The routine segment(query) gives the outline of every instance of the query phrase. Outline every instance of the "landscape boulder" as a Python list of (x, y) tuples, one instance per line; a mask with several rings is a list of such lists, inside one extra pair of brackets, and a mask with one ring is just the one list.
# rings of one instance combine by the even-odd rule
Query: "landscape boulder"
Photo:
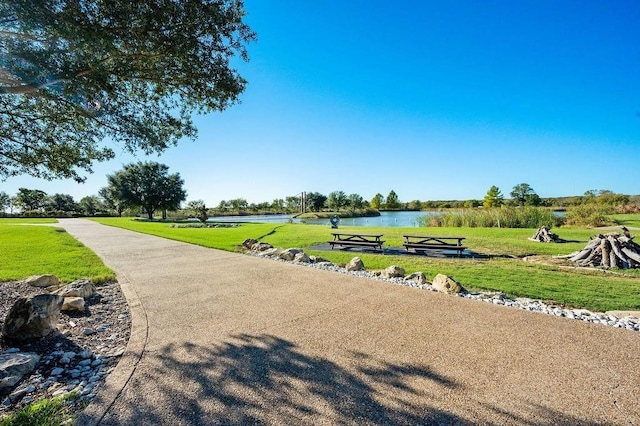
[(81, 297), (65, 297), (61, 311), (78, 311), (82, 312), (85, 308), (85, 299)]
[(453, 279), (443, 274), (437, 274), (432, 283), (433, 288), (441, 292), (448, 294), (456, 294), (467, 291)]
[(40, 359), (40, 356), (34, 353), (19, 353), (6, 353), (0, 354), (0, 395), (8, 394), (9, 391), (26, 375), (30, 373), (34, 370)]
[(422, 272), (415, 272), (405, 277), (405, 281), (408, 281), (415, 282), (422, 285), (427, 284), (427, 280), (425, 274)]
[(283, 250), (280, 248), (270, 248), (260, 253), (261, 256), (270, 257), (277, 257), (281, 254)]
[(242, 244), (243, 247), (247, 249), (252, 249), (253, 245), (257, 243), (258, 243), (258, 241), (254, 239), (250, 238), (247, 238)]
[(290, 248), (281, 252), (279, 256), (280, 259), (288, 261), (292, 261), (295, 259), (296, 255), (303, 252), (301, 249), (297, 248)]
[(58, 295), (48, 294), (43, 294), (28, 298), (19, 298), (11, 308), (5, 319), (2, 333), (4, 337), (8, 339), (23, 340), (43, 337), (57, 329), (57, 324), (60, 311), (64, 301), (64, 298)]
[(274, 247), (273, 246), (267, 243), (261, 242), (257, 242), (251, 246), (251, 249), (255, 251), (262, 252), (270, 249)]
[(309, 256), (305, 253), (304, 252), (300, 252), (295, 255), (294, 262), (303, 263), (311, 263)]
[(322, 263), (327, 262), (329, 261), (319, 256), (317, 256), (311, 255), (313, 256), (309, 256), (311, 264), (312, 263)]
[(36, 276), (31, 276), (22, 281), (26, 284), (33, 286), (33, 287), (44, 288), (55, 286), (59, 286), (61, 282), (55, 275), (34, 275)]
[(359, 257), (355, 257), (351, 259), (351, 260), (345, 267), (347, 271), (360, 271), (366, 269), (364, 268), (364, 264), (362, 261)]
[(80, 297), (85, 299), (90, 297), (94, 295), (96, 291), (95, 286), (91, 280), (85, 279), (81, 279), (73, 282), (63, 287), (58, 290), (54, 291), (54, 294), (61, 296), (65, 298), (72, 297)]
[(400, 278), (404, 277), (405, 273), (405, 271), (403, 268), (396, 265), (393, 265), (383, 270), (381, 275), (385, 278)]

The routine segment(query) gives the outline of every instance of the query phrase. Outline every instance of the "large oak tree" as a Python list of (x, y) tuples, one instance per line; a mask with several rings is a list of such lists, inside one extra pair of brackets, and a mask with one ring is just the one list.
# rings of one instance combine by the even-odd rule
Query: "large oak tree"
[(110, 190), (115, 197), (121, 201), (123, 205), (143, 208), (147, 214), (149, 219), (153, 219), (154, 212), (159, 209), (166, 210), (175, 210), (179, 208), (181, 202), (186, 200), (187, 194), (183, 187), (184, 182), (178, 173), (169, 174), (168, 166), (154, 162), (140, 162), (124, 166), (123, 170), (107, 176)]
[(235, 56), (247, 61), (246, 45), (256, 36), (244, 22), (245, 12), (242, 0), (150, 0), (146, 1), (114, 0), (0, 0), (0, 179), (21, 173), (44, 178), (72, 178), (82, 181), (94, 162), (107, 160), (114, 156), (112, 145), (128, 151), (161, 152), (184, 137), (193, 138), (197, 135), (190, 115), (223, 110), (238, 101), (246, 83), (231, 63)]

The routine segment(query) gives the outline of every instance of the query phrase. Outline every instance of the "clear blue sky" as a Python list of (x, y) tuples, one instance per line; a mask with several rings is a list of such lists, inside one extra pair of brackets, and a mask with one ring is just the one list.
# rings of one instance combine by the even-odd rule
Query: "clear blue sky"
[[(238, 65), (249, 84), (240, 104), (222, 113), (196, 118), (200, 136), (149, 160), (164, 162), (184, 178), (189, 200), (200, 199), (213, 206), (223, 199), (245, 198), (250, 202), (269, 201), (305, 191), (358, 193), (367, 199), (394, 190), (402, 201), (482, 198), (491, 185), (497, 185), (507, 197), (514, 185), (528, 182), (541, 197), (580, 195), (591, 189), (606, 189), (625, 194), (640, 194), (640, 3), (636, 1), (493, 1), (349, 0), (341, 1), (246, 0), (247, 21), (258, 34), (258, 42), (249, 46), (250, 63)], [(85, 185), (69, 181), (48, 182), (19, 176), (0, 184), (0, 189), (13, 195), (20, 186), (70, 194), (77, 199), (95, 193), (106, 184), (105, 175), (136, 159), (122, 153), (116, 160), (97, 166)]]

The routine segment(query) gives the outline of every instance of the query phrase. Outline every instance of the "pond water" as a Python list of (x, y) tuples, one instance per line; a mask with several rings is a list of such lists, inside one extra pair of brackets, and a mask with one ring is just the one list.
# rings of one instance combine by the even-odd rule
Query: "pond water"
[[(422, 211), (399, 211), (397, 212), (381, 212), (381, 216), (373, 217), (347, 218), (341, 218), (338, 226), (364, 226), (387, 227), (419, 227), (418, 219), (427, 216), (438, 214), (438, 212)], [(212, 222), (247, 222), (270, 223), (301, 223), (330, 226), (330, 219), (296, 219), (291, 215), (281, 214), (283, 215), (265, 215), (213, 217), (208, 220)], [(557, 216), (564, 216), (565, 211), (557, 211), (553, 213)]]
[[(398, 212), (381, 212), (381, 215), (376, 217), (344, 218), (340, 220), (339, 226), (368, 226), (391, 227), (417, 227), (418, 223), (417, 219), (435, 213), (422, 211), (402, 211)], [(209, 219), (209, 221), (216, 222), (248, 222), (271, 223), (303, 223), (317, 225), (325, 225), (330, 226), (329, 219), (294, 219), (292, 215), (258, 215), (256, 216), (237, 216), (215, 217)]]

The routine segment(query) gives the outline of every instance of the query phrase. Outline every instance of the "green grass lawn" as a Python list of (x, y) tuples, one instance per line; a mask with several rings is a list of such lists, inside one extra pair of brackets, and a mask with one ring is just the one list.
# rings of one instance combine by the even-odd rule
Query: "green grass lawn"
[(64, 281), (69, 282), (79, 278), (90, 278), (97, 282), (115, 279), (114, 273), (104, 265), (97, 255), (76, 240), (61, 228), (46, 226), (34, 226), (28, 224), (56, 223), (56, 219), (0, 219), (0, 281), (18, 280), (32, 275), (47, 274), (54, 274)]
[[(640, 214), (618, 214), (616, 215), (612, 215), (612, 217), (618, 224), (623, 225), (630, 227), (640, 228)], [(636, 235), (633, 232), (632, 235)]]
[(282, 248), (295, 247), (305, 248), (306, 253), (318, 255), (337, 263), (345, 263), (355, 256), (361, 256), (368, 270), (382, 269), (393, 264), (402, 266), (408, 272), (422, 271), (431, 279), (438, 273), (443, 273), (454, 278), (469, 290), (490, 290), (501, 291), (512, 297), (530, 297), (600, 311), (619, 309), (640, 310), (640, 270), (616, 270), (614, 275), (595, 270), (589, 272), (563, 269), (559, 266), (537, 264), (521, 261), (519, 257), (531, 255), (550, 260), (552, 255), (565, 254), (584, 248), (590, 237), (597, 234), (596, 230), (565, 227), (553, 230), (562, 238), (573, 242), (558, 244), (535, 243), (527, 240), (536, 230), (530, 229), (460, 228), (405, 228), (371, 227), (340, 227), (339, 232), (384, 234), (385, 246), (401, 248), (404, 234), (416, 234), (465, 237), (465, 245), (474, 252), (483, 256), (476, 259), (440, 258), (421, 256), (397, 256), (336, 251), (321, 251), (308, 249), (314, 245), (326, 243), (331, 237), (331, 229), (324, 226), (296, 224), (244, 224), (235, 228), (171, 228), (169, 223), (139, 221), (126, 218), (101, 218), (95, 220), (101, 223), (176, 240), (229, 251), (237, 251), (240, 244), (247, 238), (254, 238)]

